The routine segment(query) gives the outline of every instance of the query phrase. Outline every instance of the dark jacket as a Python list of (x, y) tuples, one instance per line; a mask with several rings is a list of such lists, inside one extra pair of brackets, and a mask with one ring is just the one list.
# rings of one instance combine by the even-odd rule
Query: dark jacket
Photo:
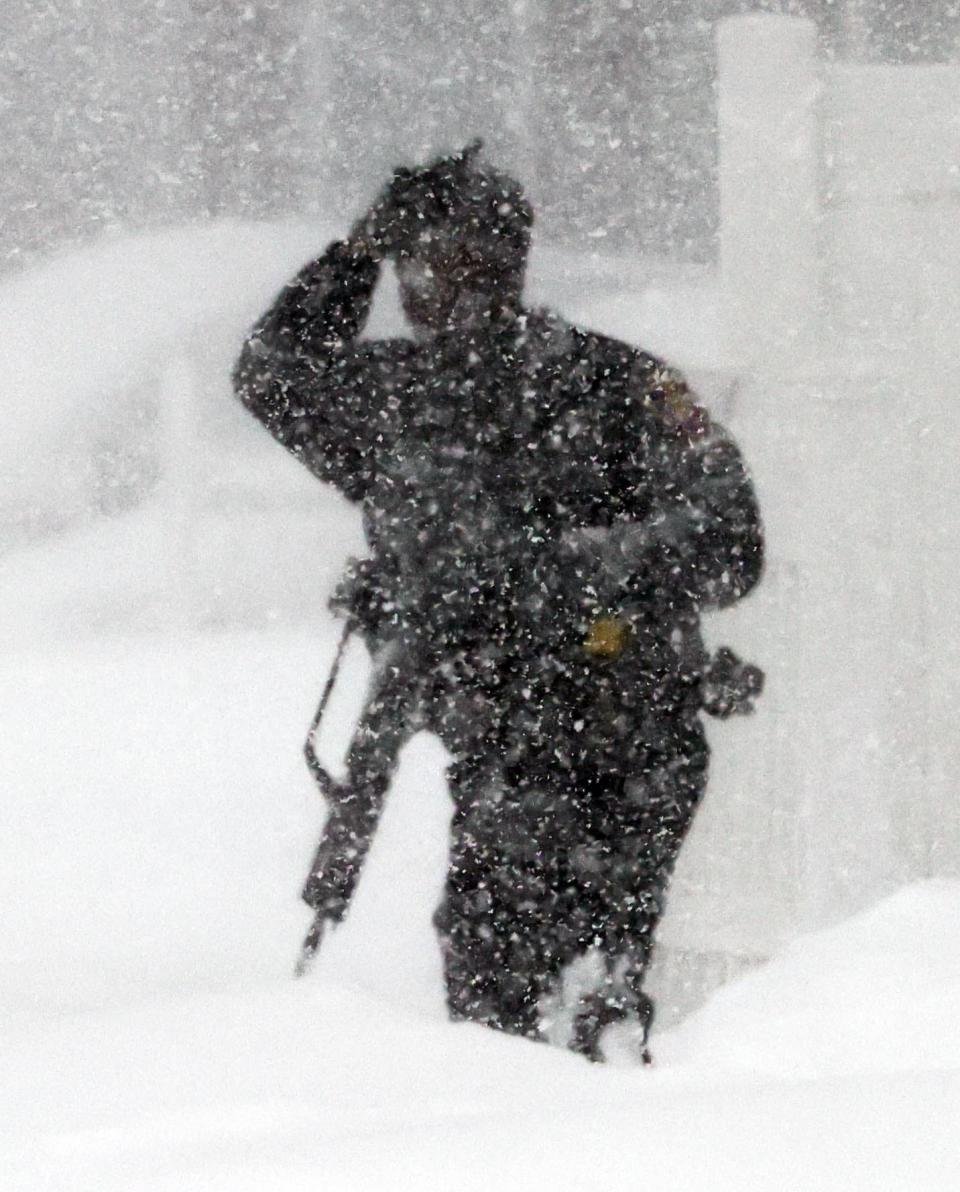
[(443, 334), (422, 345), (406, 339), (360, 342), (379, 266), (336, 242), (288, 286), (249, 336), (234, 378), (241, 402), (313, 473), (362, 505), (376, 576), (375, 612), (378, 633), (414, 641), (439, 664), (454, 657), (469, 668), (479, 655), (557, 655), (578, 650), (593, 619), (608, 612), (630, 617), (649, 672), (684, 672), (693, 681), (701, 661), (697, 613), (736, 601), (756, 583), (762, 567), (762, 536), (753, 490), (733, 441), (694, 404), (681, 377), (657, 359), (621, 342), (571, 326), (546, 311), (512, 313), (470, 334)]

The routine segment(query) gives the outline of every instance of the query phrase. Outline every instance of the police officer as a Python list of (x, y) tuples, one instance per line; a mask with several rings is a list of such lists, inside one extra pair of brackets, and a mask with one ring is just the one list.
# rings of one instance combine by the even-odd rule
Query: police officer
[[(234, 379), (241, 401), (304, 466), (362, 506), (371, 558), (355, 565), (334, 603), (362, 624), (372, 649), (415, 666), (422, 679), (416, 723), (435, 730), (454, 757), (448, 774), (455, 807), (448, 879), (437, 917), (451, 1015), (565, 1045), (597, 1059), (607, 1024), (627, 1023), (642, 1050), (653, 1011), (641, 986), (671, 869), (706, 784), (708, 754), (699, 713), (705, 706), (723, 715), (759, 688), (759, 674), (727, 655), (724, 691), (718, 696), (698, 629), (701, 610), (729, 605), (751, 590), (762, 570), (762, 536), (754, 494), (735, 445), (695, 402), (681, 376), (652, 355), (523, 305), (522, 290), (533, 212), (517, 182), (484, 164), (476, 146), (413, 170), (399, 170), (347, 239), (333, 244), (294, 278), (248, 337)], [(359, 341), (384, 259), (394, 262), (411, 338)]]

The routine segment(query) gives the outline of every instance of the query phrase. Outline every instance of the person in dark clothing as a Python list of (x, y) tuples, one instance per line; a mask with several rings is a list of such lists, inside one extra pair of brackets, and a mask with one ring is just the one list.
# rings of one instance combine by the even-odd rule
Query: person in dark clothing
[[(361, 624), (380, 667), (403, 657), (422, 678), (418, 708), (408, 727), (434, 730), (453, 756), (448, 773), (454, 808), (450, 866), (436, 918), (451, 1016), (566, 1045), (597, 1060), (608, 1024), (631, 1023), (642, 1049), (653, 1012), (642, 986), (670, 873), (706, 785), (708, 757), (700, 710), (724, 716), (759, 690), (760, 674), (724, 651), (723, 667), (712, 670), (698, 630), (701, 611), (730, 605), (754, 587), (762, 568), (762, 535), (754, 493), (733, 440), (695, 402), (680, 374), (646, 352), (523, 305), (522, 288), (533, 214), (517, 182), (485, 165), (473, 147), (415, 170), (400, 170), (346, 240), (334, 243), (289, 284), (247, 339), (234, 376), (239, 399), (302, 464), (362, 507), (371, 557), (355, 564), (333, 603)], [(412, 338), (360, 341), (383, 259), (394, 262)]]

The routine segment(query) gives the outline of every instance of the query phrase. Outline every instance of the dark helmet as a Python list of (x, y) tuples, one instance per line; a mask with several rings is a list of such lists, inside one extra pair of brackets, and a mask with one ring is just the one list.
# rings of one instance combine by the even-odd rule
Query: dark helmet
[(522, 272), (529, 249), (533, 212), (518, 181), (478, 160), (483, 142), (476, 140), (458, 152), (413, 169), (398, 168), (388, 188), (388, 202), (393, 214), (393, 231), (391, 251), (401, 255), (416, 255), (418, 244), (446, 239), (465, 246), (497, 271)]

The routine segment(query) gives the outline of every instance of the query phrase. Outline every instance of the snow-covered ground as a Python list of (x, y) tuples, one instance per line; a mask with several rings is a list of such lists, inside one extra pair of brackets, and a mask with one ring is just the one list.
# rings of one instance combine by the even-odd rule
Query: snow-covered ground
[[(294, 982), (291, 969), (309, 916), (297, 896), (323, 816), (301, 758), (302, 739), (336, 643), (337, 628), (321, 610), (344, 555), (358, 548), (356, 516), (316, 486), (294, 487), (293, 465), (264, 440), (262, 451), (218, 461), (248, 477), (264, 467), (260, 490), (293, 494), (286, 505), (203, 504), (182, 559), (164, 494), (119, 517), (94, 519), (0, 558), (0, 1185), (14, 1192), (285, 1192), (289, 1189), (632, 1189), (664, 1184), (680, 1190), (950, 1191), (960, 1185), (960, 1026), (960, 882), (914, 882), (830, 930), (798, 937), (678, 1024), (668, 1005), (653, 1041), (654, 1067), (592, 1066), (566, 1053), (445, 1020), (439, 964), (429, 919), (444, 875), (448, 807), (442, 749), (425, 735), (408, 744), (355, 905), (307, 980)], [(69, 436), (168, 351), (210, 305), (233, 336), (304, 249), (304, 230), (284, 231), (254, 260), (255, 233), (198, 236), (183, 281), (187, 293), (227, 259), (250, 263), (194, 308), (172, 289), (185, 244), (159, 240), (133, 256), (134, 280), (111, 252), (26, 278), (0, 293), (0, 309), (16, 312), (22, 338), (4, 345), (23, 382), (5, 460), (21, 461), (20, 479), (46, 484), (42, 467), (69, 460)], [(740, 791), (729, 761), (759, 737), (789, 733), (795, 692), (779, 668), (794, 643), (763, 612), (763, 592), (723, 625), (746, 624), (772, 680), (764, 708), (751, 724), (725, 726), (710, 797), (681, 863), (728, 850), (727, 873), (741, 855), (721, 828), (728, 801), (759, 821), (757, 791)], [(677, 289), (637, 301), (628, 288), (585, 300), (596, 321), (627, 336), (635, 318), (678, 353), (704, 329), (676, 317)], [(792, 474), (775, 466), (792, 448), (772, 415), (751, 425), (747, 454), (760, 472), (776, 556), (794, 497)], [(361, 648), (350, 652), (323, 746), (334, 764), (364, 684)], [(46, 303), (59, 295), (60, 356), (36, 351)], [(749, 894), (725, 907), (727, 922), (750, 911), (752, 932), (781, 911)], [(762, 771), (775, 813), (794, 831), (795, 806), (778, 799), (791, 774)], [(826, 826), (840, 836), (873, 813), (867, 790)], [(201, 617), (192, 617), (183, 593), (207, 593)], [(828, 757), (805, 759), (829, 775)]]
[[(307, 981), (294, 982), (290, 970), (308, 915), (295, 896), (322, 814), (298, 754), (303, 727), (333, 645), (332, 625), (309, 630), (103, 637), (58, 647), (8, 649), (0, 666), (3, 697), (4, 831), (0, 845), (0, 1101), (2, 1186), (18, 1190), (244, 1190), (394, 1188), (634, 1188), (655, 1181), (693, 1189), (953, 1189), (960, 1177), (956, 1124), (960, 1117), (960, 883), (914, 885), (841, 927), (798, 941), (768, 965), (722, 990), (700, 1012), (655, 1039), (653, 1069), (598, 1068), (552, 1049), (444, 1021), (439, 967), (428, 920), (442, 879), (447, 803), (442, 781), (443, 752), (426, 736), (409, 744), (355, 908)], [(338, 705), (326, 747), (332, 761), (350, 716), (349, 697)], [(364, 661), (354, 654), (347, 675), (359, 681)]]

